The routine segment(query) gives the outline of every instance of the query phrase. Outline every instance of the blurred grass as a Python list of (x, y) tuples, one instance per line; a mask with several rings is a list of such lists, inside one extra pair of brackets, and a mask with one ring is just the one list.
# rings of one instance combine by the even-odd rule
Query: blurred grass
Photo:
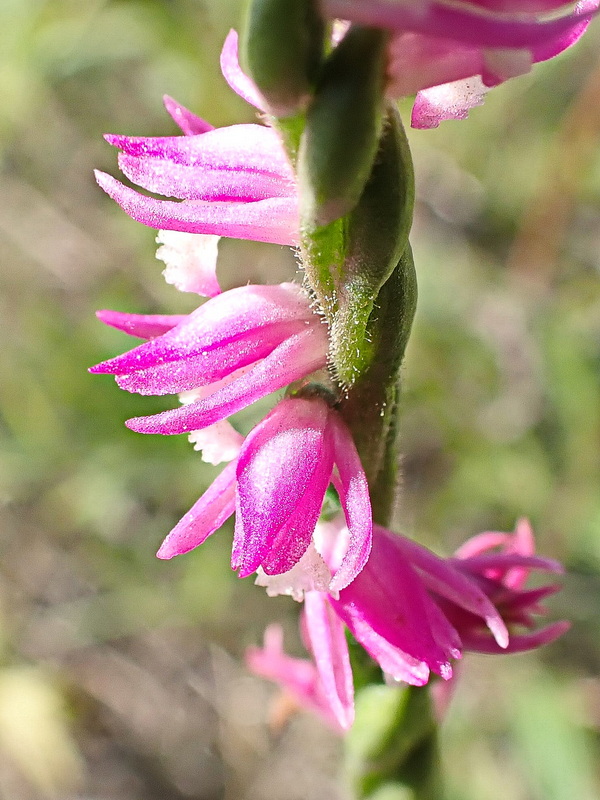
[[(239, 0), (86, 0), (4, 0), (0, 6), (0, 233), (2, 237), (0, 291), (0, 798), (249, 798), (342, 797), (335, 780), (337, 743), (311, 719), (298, 716), (278, 735), (265, 726), (271, 689), (247, 676), (239, 661), (246, 644), (259, 641), (265, 622), (282, 617), (295, 644), (293, 603), (269, 600), (249, 582), (240, 582), (229, 572), (230, 527), (187, 556), (165, 564), (152, 555), (164, 535), (215, 475), (182, 437), (141, 437), (123, 428), (124, 418), (168, 407), (172, 400), (128, 396), (108, 378), (89, 376), (86, 367), (127, 347), (126, 336), (101, 326), (93, 314), (100, 307), (175, 313), (192, 309), (194, 300), (164, 285), (154, 253), (154, 234), (128, 218), (94, 186), (93, 166), (116, 173), (115, 153), (100, 138), (105, 131), (144, 135), (175, 133), (159, 99), (168, 92), (216, 125), (252, 119), (252, 111), (226, 87), (217, 68), (221, 41), (240, 16)], [(418, 178), (419, 203), (413, 236), (420, 281), (420, 306), (404, 372), (404, 492), (397, 519), (402, 529), (447, 554), (470, 534), (488, 528), (511, 529), (518, 516), (528, 515), (537, 530), (540, 551), (564, 560), (570, 571), (552, 612), (575, 623), (563, 640), (537, 654), (501, 659), (468, 657), (443, 736), (444, 755), (455, 800), (592, 800), (600, 795), (599, 752), (600, 708), (600, 119), (599, 27), (597, 23), (575, 50), (494, 91), (467, 122), (447, 123), (437, 131), (411, 132)], [(228, 242), (229, 281), (274, 280), (280, 249)]]

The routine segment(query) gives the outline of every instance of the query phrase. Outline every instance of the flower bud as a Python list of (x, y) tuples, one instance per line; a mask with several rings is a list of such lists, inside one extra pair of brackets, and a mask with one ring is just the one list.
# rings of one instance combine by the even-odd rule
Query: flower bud
[(275, 116), (282, 117), (294, 114), (305, 106), (310, 96), (323, 55), (325, 28), (316, 0), (250, 0), (247, 14), (243, 44), (243, 56), (247, 69)]
[(326, 225), (350, 212), (357, 203), (371, 172), (381, 134), (384, 106), (384, 48), (387, 34), (373, 29), (352, 27), (323, 65), (314, 98), (308, 109), (305, 128), (301, 139), (298, 166), (302, 223), (309, 228)]

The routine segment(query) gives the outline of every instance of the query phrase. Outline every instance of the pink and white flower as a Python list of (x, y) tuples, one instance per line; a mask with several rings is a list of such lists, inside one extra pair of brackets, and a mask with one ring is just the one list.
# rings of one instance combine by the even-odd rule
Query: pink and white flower
[[(337, 594), (305, 591), (303, 619), (314, 660), (313, 696), (319, 696), (321, 716), (341, 720), (340, 714), (333, 714), (333, 709), (340, 707), (342, 693), (328, 676), (342, 673), (341, 665), (347, 663), (347, 645), (341, 632), (344, 624), (391, 680), (419, 686), (426, 684), (432, 670), (448, 681), (452, 676), (451, 660), (460, 658), (465, 651), (488, 653), (519, 652), (552, 642), (568, 629), (568, 622), (556, 622), (534, 632), (534, 615), (544, 613), (540, 600), (559, 589), (555, 584), (528, 591), (523, 588), (530, 573), (538, 569), (556, 573), (563, 571), (559, 563), (534, 555), (531, 529), (526, 521), (521, 520), (514, 534), (486, 533), (469, 540), (451, 559), (443, 559), (422, 546), (377, 525), (373, 526), (373, 546), (368, 562), (357, 577)], [(255, 649), (249, 662), (253, 670), (290, 688), (284, 661), (271, 658), (273, 652), (267, 647), (259, 660)], [(317, 543), (334, 573), (345, 533), (339, 524), (332, 538), (330, 524), (324, 535), (321, 527)], [(344, 696), (345, 720), (351, 720), (351, 699), (346, 692)], [(324, 603), (335, 612), (335, 617), (323, 614)], [(338, 642), (339, 652), (331, 653), (332, 642)], [(258, 582), (263, 585), (271, 583), (263, 576)], [(515, 628), (524, 628), (528, 633), (515, 632)]]
[[(169, 558), (187, 552), (202, 543), (236, 511), (236, 521), (231, 564), (242, 578), (260, 569), (269, 576), (289, 572), (308, 554), (310, 569), (320, 582), (320, 588), (336, 593), (354, 579), (367, 562), (371, 547), (371, 509), (366, 478), (350, 434), (338, 413), (318, 396), (284, 398), (246, 438), (237, 459), (228, 465), (204, 494), (168, 535), (158, 553), (160, 558)], [(334, 577), (315, 566), (311, 544), (326, 490), (331, 482), (336, 488), (345, 514), (348, 534)]]
[[(152, 228), (213, 236), (221, 236), (295, 246), (299, 239), (298, 202), (295, 175), (278, 133), (268, 126), (259, 124), (241, 124), (215, 128), (166, 96), (164, 104), (185, 135), (170, 137), (135, 137), (107, 135), (106, 140), (120, 150), (119, 167), (129, 180), (146, 190), (177, 199), (161, 200), (141, 194), (102, 172), (95, 172), (98, 183), (131, 217)], [(232, 30), (225, 42), (221, 56), (221, 65), (224, 76), (234, 90), (260, 110), (266, 110), (265, 103), (253, 83), (240, 69), (237, 58), (237, 34)]]
[(582, 0), (574, 5), (557, 0), (418, 0), (414, 3), (403, 0), (322, 0), (324, 12), (330, 16), (371, 26), (386, 28), (393, 32), (388, 61), (388, 95), (396, 98), (417, 94), (412, 113), (412, 126), (416, 128), (433, 128), (445, 119), (464, 119), (472, 107), (480, 105), (488, 88), (529, 71), (534, 63), (552, 58), (571, 46), (582, 36), (599, 5), (598, 0)]
[(135, 418), (127, 422), (128, 427), (142, 433), (179, 434), (205, 428), (231, 415), (269, 393), (275, 392), (325, 366), (328, 342), (325, 327), (311, 309), (308, 298), (299, 286), (290, 283), (272, 286), (248, 286), (236, 288), (215, 296), (185, 317), (152, 317), (114, 312), (99, 312), (100, 319), (135, 335), (156, 337), (122, 355), (99, 364), (90, 370), (97, 374), (114, 374), (121, 389), (146, 395), (160, 395), (194, 390), (196, 399), (178, 408), (153, 416)]

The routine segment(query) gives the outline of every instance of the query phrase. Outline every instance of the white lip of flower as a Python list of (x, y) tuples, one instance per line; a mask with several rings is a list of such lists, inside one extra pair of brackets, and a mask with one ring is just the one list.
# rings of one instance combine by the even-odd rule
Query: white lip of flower
[(206, 428), (191, 432), (188, 437), (188, 441), (194, 445), (194, 449), (202, 452), (201, 458), (204, 462), (215, 465), (232, 460), (238, 456), (244, 439), (227, 420), (221, 420)]
[(331, 573), (325, 562), (311, 543), (299, 562), (290, 571), (276, 575), (267, 575), (259, 566), (255, 583), (266, 588), (268, 596), (273, 597), (280, 595), (288, 595), (300, 603), (304, 598), (304, 593), (310, 591), (329, 592), (328, 587), (331, 580)]
[(215, 274), (218, 254), (218, 244), (221, 237), (217, 235), (205, 234), (192, 234), (184, 232), (159, 230), (156, 240), (161, 246), (156, 251), (156, 258), (163, 261), (167, 267), (163, 272), (166, 282), (185, 292), (191, 292), (210, 297), (220, 293), (220, 288)]

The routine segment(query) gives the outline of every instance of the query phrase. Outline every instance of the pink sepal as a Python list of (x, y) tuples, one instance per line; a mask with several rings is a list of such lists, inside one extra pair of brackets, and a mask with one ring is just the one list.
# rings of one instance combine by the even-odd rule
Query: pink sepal
[(166, 93), (163, 97), (163, 102), (166, 110), (185, 135), (189, 136), (201, 134), (214, 129), (214, 126), (196, 115), (184, 106), (180, 104)]
[(349, 534), (347, 550), (339, 567), (336, 571), (331, 583), (330, 590), (335, 592), (347, 586), (360, 572), (368, 560), (372, 545), (372, 517), (368, 483), (360, 459), (350, 432), (337, 412), (332, 411), (330, 415), (330, 424), (333, 435), (335, 459), (337, 470), (334, 480), (346, 519)]
[(305, 598), (305, 630), (309, 645), (314, 657), (327, 705), (342, 730), (349, 730), (354, 720), (354, 693), (352, 672), (343, 625), (328, 602), (326, 595), (318, 592), (307, 592)]
[(95, 171), (97, 182), (111, 198), (115, 200), (127, 214), (139, 222), (153, 228), (195, 233), (215, 234), (232, 238), (247, 239), (285, 245), (297, 245), (299, 226), (297, 198), (293, 197), (277, 197), (249, 203), (197, 201), (180, 202), (161, 200), (144, 196), (104, 173)]
[(220, 65), (223, 76), (233, 91), (260, 111), (267, 112), (267, 104), (254, 83), (240, 68), (238, 56), (238, 33), (232, 28), (226, 38), (220, 55)]
[(226, 466), (207, 490), (166, 537), (157, 553), (158, 558), (167, 559), (187, 552), (200, 545), (213, 533), (218, 530), (229, 517), (235, 512), (235, 478), (236, 462), (234, 461)]
[(264, 396), (276, 391), (324, 366), (326, 361), (326, 337), (321, 326), (313, 326), (287, 339), (268, 356), (222, 388), (200, 401), (155, 415), (130, 419), (125, 424), (136, 432), (169, 435), (192, 432), (233, 414)]
[(301, 558), (309, 544), (320, 512), (324, 494), (330, 479), (333, 460), (333, 447), (328, 426), (329, 408), (324, 402), (295, 398), (284, 400), (249, 434), (240, 453), (237, 470), (237, 507), (232, 566), (243, 577), (253, 573), (261, 564), (267, 573), (286, 572)]
[[(109, 310), (98, 310), (96, 315), (103, 323), (133, 336), (145, 339), (153, 339), (163, 335), (181, 323), (186, 319), (186, 315), (147, 315), (133, 314)], [(95, 367), (89, 370), (94, 371)]]

